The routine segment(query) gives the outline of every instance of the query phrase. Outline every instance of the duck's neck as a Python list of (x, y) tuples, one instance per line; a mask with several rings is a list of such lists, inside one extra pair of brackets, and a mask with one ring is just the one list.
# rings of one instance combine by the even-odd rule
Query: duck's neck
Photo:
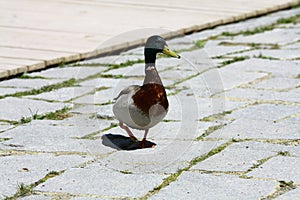
[(157, 84), (162, 85), (162, 82), (156, 69), (155, 65), (156, 57), (156, 53), (150, 52), (152, 53), (145, 52), (145, 74), (144, 85), (147, 84)]

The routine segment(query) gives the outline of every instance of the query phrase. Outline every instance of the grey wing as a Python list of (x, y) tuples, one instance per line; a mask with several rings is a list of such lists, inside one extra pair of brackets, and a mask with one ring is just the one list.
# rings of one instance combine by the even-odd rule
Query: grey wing
[(132, 85), (130, 86), (129, 86), (123, 89), (116, 98), (112, 99), (115, 101), (121, 96), (132, 92), (132, 91), (136, 91), (140, 89), (141, 87), (138, 85)]

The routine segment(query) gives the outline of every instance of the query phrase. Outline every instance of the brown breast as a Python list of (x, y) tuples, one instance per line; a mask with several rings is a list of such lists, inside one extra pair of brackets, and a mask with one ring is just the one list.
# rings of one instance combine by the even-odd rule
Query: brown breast
[(156, 104), (159, 104), (164, 107), (165, 110), (167, 110), (169, 105), (164, 87), (160, 84), (150, 83), (142, 86), (140, 87), (142, 88), (135, 93), (132, 98), (134, 102), (134, 104), (146, 114), (148, 115), (149, 114), (149, 110), (151, 107), (152, 106)]

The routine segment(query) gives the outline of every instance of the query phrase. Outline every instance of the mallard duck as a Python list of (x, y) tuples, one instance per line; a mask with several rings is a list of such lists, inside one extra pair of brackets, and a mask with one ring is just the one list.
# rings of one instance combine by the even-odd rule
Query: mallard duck
[(137, 141), (137, 138), (133, 134), (130, 129), (131, 128), (145, 131), (141, 144), (143, 149), (145, 144), (147, 135), (150, 128), (162, 121), (167, 114), (169, 105), (165, 89), (156, 68), (155, 62), (157, 53), (162, 53), (171, 57), (180, 58), (180, 56), (168, 48), (166, 41), (160, 36), (155, 35), (148, 38), (146, 42), (144, 50), (145, 62), (145, 78), (142, 86), (134, 85), (129, 86), (122, 90), (116, 98), (113, 107), (113, 112), (119, 123), (120, 128), (124, 129), (133, 141)]

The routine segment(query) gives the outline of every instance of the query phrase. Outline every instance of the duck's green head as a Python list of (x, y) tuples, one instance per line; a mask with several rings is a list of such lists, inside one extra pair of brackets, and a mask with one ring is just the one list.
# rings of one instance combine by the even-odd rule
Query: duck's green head
[(153, 55), (155, 58), (157, 53), (162, 53), (171, 57), (180, 58), (180, 55), (177, 54), (171, 50), (169, 48), (166, 42), (161, 36), (155, 35), (148, 38), (145, 47), (145, 58), (147, 61), (147, 58), (153, 58)]

